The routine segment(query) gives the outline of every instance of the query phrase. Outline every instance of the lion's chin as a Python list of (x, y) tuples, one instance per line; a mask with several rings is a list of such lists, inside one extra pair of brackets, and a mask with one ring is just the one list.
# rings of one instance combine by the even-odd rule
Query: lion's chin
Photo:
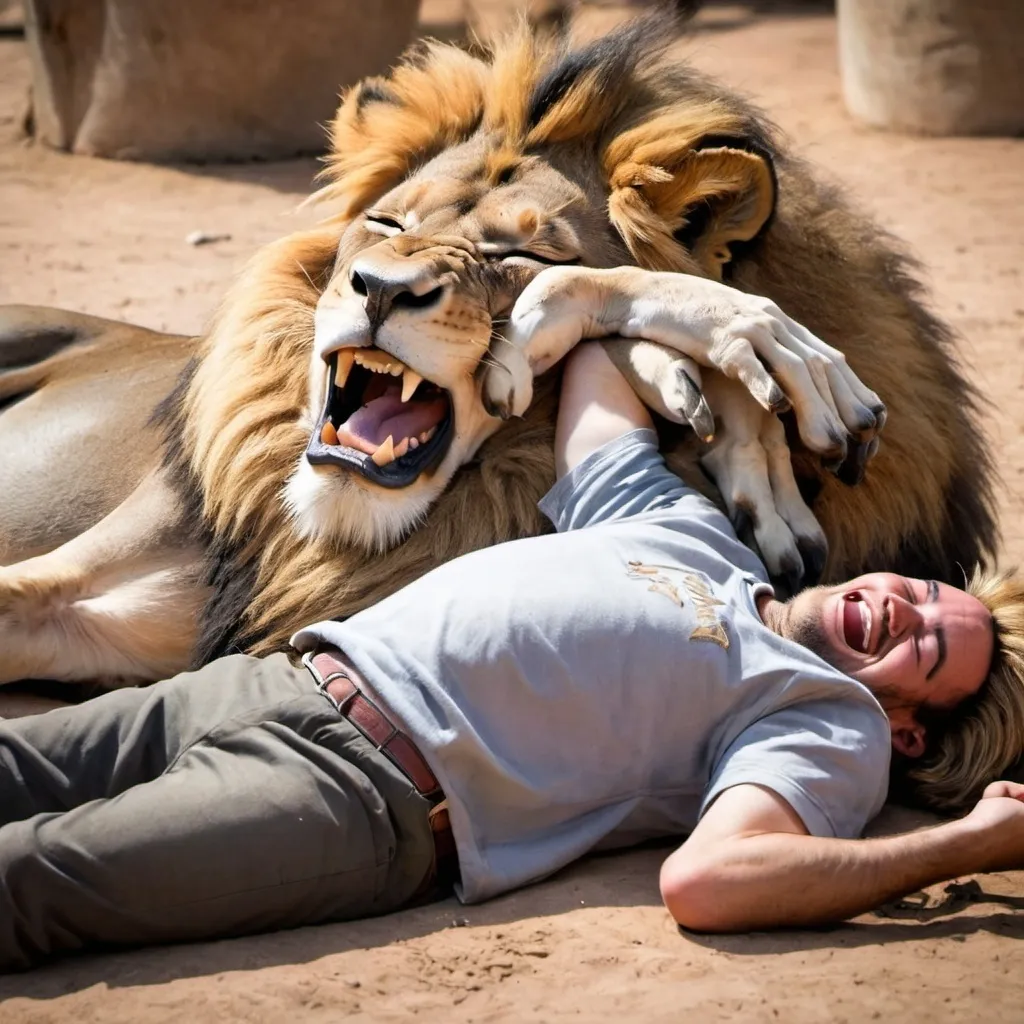
[(432, 479), (429, 485), (420, 481), (400, 490), (386, 489), (374, 485), (353, 472), (331, 466), (312, 465), (303, 456), (285, 485), (284, 501), (299, 536), (312, 542), (355, 545), (372, 552), (383, 552), (399, 542), (420, 523), (444, 487), (443, 481)]

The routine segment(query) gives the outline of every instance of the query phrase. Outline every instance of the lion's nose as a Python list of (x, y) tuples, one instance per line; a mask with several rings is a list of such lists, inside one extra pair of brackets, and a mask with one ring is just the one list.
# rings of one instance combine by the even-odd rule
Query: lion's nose
[(376, 329), (395, 308), (414, 309), (431, 307), (441, 298), (443, 287), (421, 273), (403, 273), (392, 266), (385, 268), (368, 259), (356, 259), (350, 270), (350, 283), (356, 294), (364, 297), (364, 304), (372, 329)]

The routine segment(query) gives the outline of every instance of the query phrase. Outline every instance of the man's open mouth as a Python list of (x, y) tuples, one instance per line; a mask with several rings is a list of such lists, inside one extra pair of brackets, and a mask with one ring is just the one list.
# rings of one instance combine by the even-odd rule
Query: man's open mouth
[(404, 488), (443, 459), (453, 437), (453, 411), (449, 393), (416, 373), (395, 356), (376, 348), (344, 348), (330, 355), (329, 380), (324, 408), (305, 452), (310, 464), (333, 465), (358, 471), (371, 482), (390, 488)]
[(871, 641), (872, 612), (870, 606), (856, 594), (848, 594), (844, 599), (842, 605), (842, 623), (844, 639), (848, 646), (859, 653), (869, 653)]

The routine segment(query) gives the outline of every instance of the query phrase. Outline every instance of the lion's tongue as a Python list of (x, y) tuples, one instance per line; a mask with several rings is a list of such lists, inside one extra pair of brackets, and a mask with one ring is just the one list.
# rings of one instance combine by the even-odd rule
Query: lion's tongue
[(337, 428), (340, 442), (372, 455), (390, 435), (396, 448), (406, 439), (423, 440), (423, 435), (433, 430), (443, 419), (447, 411), (447, 399), (442, 395), (421, 400), (413, 399), (403, 404), (399, 387), (389, 387), (386, 393), (363, 406)]

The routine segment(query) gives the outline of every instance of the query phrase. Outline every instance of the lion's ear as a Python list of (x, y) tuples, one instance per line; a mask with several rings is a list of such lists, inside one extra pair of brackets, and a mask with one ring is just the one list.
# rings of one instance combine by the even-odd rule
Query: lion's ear
[(731, 147), (700, 148), (691, 151), (669, 180), (647, 186), (648, 197), (660, 217), (677, 225), (673, 234), (708, 275), (720, 280), (723, 266), (732, 259), (731, 244), (753, 240), (762, 229), (774, 210), (776, 199), (776, 183), (772, 167), (766, 158), (757, 153)]

